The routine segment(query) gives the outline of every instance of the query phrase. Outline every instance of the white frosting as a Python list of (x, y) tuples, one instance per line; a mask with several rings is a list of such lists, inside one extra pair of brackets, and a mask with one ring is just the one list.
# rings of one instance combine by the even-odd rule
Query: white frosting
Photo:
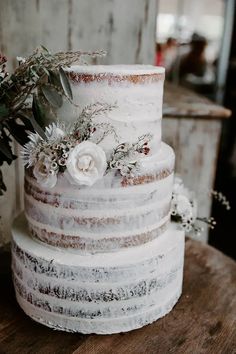
[(171, 298), (169, 301), (164, 300), (162, 303), (152, 307), (148, 310), (140, 313), (137, 313), (125, 318), (117, 317), (115, 322), (113, 319), (95, 320), (84, 319), (70, 318), (70, 320), (65, 316), (49, 312), (31, 305), (30, 303), (26, 301), (16, 293), (16, 297), (19, 304), (25, 313), (33, 319), (38, 322), (54, 329), (70, 332), (78, 332), (86, 334), (94, 333), (99, 334), (109, 334), (130, 331), (144, 326), (153, 322), (169, 313), (177, 302), (182, 292), (182, 285), (179, 289), (175, 289)]
[[(26, 175), (26, 179), (34, 186), (40, 190), (40, 192), (54, 195), (58, 194), (62, 198), (66, 196), (69, 197), (81, 198), (82, 194), (86, 199), (92, 194), (92, 196), (117, 194), (120, 195), (127, 195), (127, 189), (121, 185), (122, 180), (121, 176), (114, 176), (114, 173), (109, 173), (88, 188), (87, 186), (75, 186), (68, 182), (64, 175), (59, 175), (57, 185), (53, 189), (39, 186), (36, 181), (30, 178)], [(161, 147), (155, 155), (140, 158), (139, 163), (139, 170), (134, 174), (138, 176), (144, 176), (150, 174), (156, 174), (161, 173), (164, 169), (172, 173), (174, 168), (175, 156), (173, 149), (165, 143), (161, 143)], [(141, 185), (133, 186), (132, 193), (134, 196), (140, 189), (145, 189), (145, 192), (154, 188), (150, 183)], [(172, 192), (172, 186), (170, 188)]]
[[(149, 66), (134, 66), (119, 65), (117, 66), (76, 66), (71, 68), (72, 88), (75, 103), (80, 107), (66, 103), (58, 112), (59, 120), (71, 122), (76, 120), (82, 109), (87, 105), (99, 102), (112, 104), (116, 103), (117, 107), (106, 115), (96, 117), (95, 123), (110, 123), (118, 135), (109, 134), (100, 144), (108, 157), (117, 144), (125, 142), (134, 143), (141, 135), (150, 133), (154, 136), (149, 144), (151, 149), (150, 154), (139, 160), (140, 169), (134, 179), (126, 179), (117, 175), (112, 171), (91, 186), (76, 186), (70, 183), (63, 174), (59, 176), (56, 187), (41, 186), (27, 173), (25, 180), (25, 212), (32, 237), (27, 229), (26, 218), (22, 215), (14, 222), (13, 231), (12, 268), (17, 301), (24, 311), (33, 319), (52, 328), (74, 332), (106, 334), (128, 331), (144, 326), (167, 314), (177, 302), (182, 290), (184, 250), (184, 233), (170, 223), (170, 206), (173, 184), (174, 152), (168, 145), (161, 143), (161, 127), (164, 68)], [(89, 161), (82, 160), (82, 167)], [(81, 81), (77, 74), (84, 75)]]
[[(135, 142), (141, 135), (151, 133), (153, 134), (153, 138), (150, 143), (151, 154), (157, 152), (160, 146), (161, 140), (161, 122), (162, 114), (163, 84), (164, 80), (163, 78), (155, 82), (147, 81), (138, 83), (134, 83), (127, 81), (112, 81), (112, 84), (106, 80), (95, 80), (88, 82), (79, 82), (71, 81), (73, 96), (73, 102), (79, 107), (70, 104), (66, 99), (61, 109), (57, 112), (59, 120), (70, 122), (75, 121), (84, 107), (99, 102), (117, 106), (106, 115), (95, 117), (94, 123), (108, 123), (112, 124), (118, 136), (118, 140), (114, 138), (114, 135), (110, 134), (100, 143), (103, 149), (109, 153), (120, 143), (127, 142)], [(99, 74), (103, 75), (108, 74), (120, 75), (122, 80), (122, 75), (135, 75), (139, 76), (146, 75), (164, 74), (164, 68), (138, 65), (126, 66), (72, 66), (68, 71), (80, 74), (88, 74), (92, 75)]]
[(31, 239), (28, 235), (24, 219), (20, 216), (13, 227), (13, 258), (14, 282), (18, 302), (25, 312), (34, 319), (50, 327), (70, 331), (77, 331), (85, 333), (113, 333), (131, 330), (140, 327), (161, 317), (170, 311), (180, 295), (182, 286), (183, 259), (184, 251), (184, 232), (177, 231), (173, 225), (169, 230), (153, 241), (145, 245), (113, 253), (90, 255), (80, 255), (61, 250), (51, 249)]
[(165, 73), (165, 69), (164, 67), (149, 65), (131, 65), (120, 64), (116, 65), (74, 65), (69, 69), (65, 69), (68, 71), (73, 71), (78, 73), (95, 74), (102, 74), (123, 75), (142, 75), (147, 74), (145, 75), (158, 74), (163, 74)]
[(25, 212), (32, 235), (43, 241), (55, 246), (70, 247), (78, 248), (78, 252), (82, 251), (89, 252), (109, 252), (125, 247), (130, 247), (147, 242), (164, 231), (170, 218), (170, 205), (172, 194), (174, 154), (172, 149), (163, 143), (162, 147), (157, 154), (142, 160), (139, 174), (156, 174), (166, 170), (170, 172), (167, 177), (138, 185), (121, 187), (121, 177), (110, 174), (101, 179), (91, 187), (71, 185), (63, 175), (59, 179), (57, 185), (53, 189), (40, 187), (35, 180), (26, 176), (27, 186), (25, 192)]

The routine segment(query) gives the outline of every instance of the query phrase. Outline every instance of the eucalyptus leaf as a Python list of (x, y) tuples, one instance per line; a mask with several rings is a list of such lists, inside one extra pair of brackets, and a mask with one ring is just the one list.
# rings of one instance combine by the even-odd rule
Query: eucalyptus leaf
[(0, 195), (3, 195), (3, 192), (7, 191), (6, 190), (6, 186), (3, 180), (3, 177), (1, 169), (0, 171)]
[(9, 113), (9, 109), (5, 106), (7, 105), (1, 104), (0, 107), (0, 121), (3, 117), (4, 119)]
[(19, 116), (20, 119), (23, 123), (26, 129), (32, 132), (36, 132), (44, 139), (46, 139), (46, 136), (43, 129), (42, 128), (38, 123), (33, 115), (29, 116), (31, 117), (21, 114)]
[(34, 70), (32, 66), (30, 69), (31, 74), (37, 79), (39, 78), (39, 76), (35, 70)]
[(26, 92), (23, 97), (22, 95), (22, 98), (19, 100), (18, 101), (15, 105), (11, 107), (13, 111), (17, 111), (21, 108), (23, 103), (25, 103), (26, 99), (27, 99), (28, 95)]
[(60, 66), (59, 71), (61, 84), (66, 95), (72, 100), (73, 98), (73, 96), (71, 88), (70, 83), (66, 74), (62, 68)]
[(7, 128), (8, 129), (10, 133), (19, 144), (23, 146), (28, 140), (28, 134), (26, 129), (24, 125), (20, 124), (18, 124), (18, 121), (14, 119), (10, 119), (6, 124)]
[(4, 137), (0, 139), (0, 150), (3, 155), (8, 159), (6, 160), (10, 160), (10, 161), (14, 160), (14, 155), (12, 153), (11, 148), (9, 144), (9, 143), (8, 139), (7, 141)]
[(42, 45), (40, 45), (42, 49), (48, 53), (49, 53), (49, 51), (46, 47), (41, 44)]
[(38, 124), (42, 125), (43, 123), (43, 113), (38, 99), (36, 94), (34, 92), (33, 97), (32, 108), (33, 114), (35, 118), (38, 123)]
[(53, 85), (59, 87), (61, 89), (63, 89), (59, 75), (59, 72), (57, 71), (52, 70), (48, 70), (49, 72), (49, 82)]
[(49, 71), (44, 67), (42, 68), (46, 75), (49, 76)]
[(44, 118), (45, 114), (43, 110), (42, 105), (35, 94), (34, 93), (33, 98), (32, 109), (33, 115), (30, 120), (36, 132), (44, 139), (46, 138), (45, 134), (42, 128), (41, 128), (44, 124)]
[(45, 140), (46, 138), (46, 136), (43, 129), (40, 126), (35, 119), (33, 115), (30, 120), (35, 131)]
[(41, 89), (44, 96), (47, 100), (53, 107), (58, 108), (62, 106), (63, 102), (62, 97), (57, 91), (54, 87), (47, 84), (41, 86)]
[(24, 125), (26, 130), (32, 132), (34, 132), (34, 129), (30, 120), (30, 117), (27, 117), (29, 116), (23, 113), (19, 112), (17, 116), (18, 117), (18, 121), (19, 119)]

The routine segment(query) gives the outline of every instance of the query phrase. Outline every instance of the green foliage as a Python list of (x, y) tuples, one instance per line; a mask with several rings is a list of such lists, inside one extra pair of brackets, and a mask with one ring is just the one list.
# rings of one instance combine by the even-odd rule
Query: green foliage
[(2, 172), (0, 169), (0, 196), (4, 194), (2, 193), (6, 191), (6, 187), (3, 180)]
[[(60, 52), (52, 55), (45, 47), (42, 46), (26, 59), (19, 58), (19, 65), (13, 74), (9, 75), (6, 71), (6, 58), (0, 54), (0, 166), (6, 161), (9, 165), (16, 157), (12, 151), (12, 138), (22, 145), (27, 144), (29, 132), (36, 132), (43, 138), (45, 138), (43, 129), (47, 112), (50, 107), (59, 108), (63, 103), (63, 96), (71, 101), (72, 99), (72, 92), (68, 78), (64, 69), (74, 63), (79, 63), (82, 56), (95, 56), (104, 55), (104, 52)], [(2, 175), (0, 170), (0, 195), (6, 190), (3, 180)]]
[(62, 102), (63, 103), (61, 94), (58, 91), (58, 87), (54, 86), (50, 84), (45, 84), (41, 86), (41, 89), (44, 96), (50, 105), (51, 105), (56, 108), (60, 108), (62, 106)]
[(71, 87), (67, 76), (66, 75), (63, 69), (61, 67), (59, 70), (60, 81), (63, 89), (65, 93), (68, 97), (68, 98), (72, 100), (73, 98)]

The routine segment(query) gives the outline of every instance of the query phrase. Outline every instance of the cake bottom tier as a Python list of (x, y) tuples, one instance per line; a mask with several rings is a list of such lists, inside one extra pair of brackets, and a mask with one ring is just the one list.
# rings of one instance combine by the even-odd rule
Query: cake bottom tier
[(171, 225), (167, 231), (154, 240), (144, 245), (112, 253), (88, 254), (81, 255), (76, 252), (49, 247), (32, 239), (28, 233), (25, 217), (21, 215), (15, 222), (13, 226), (12, 263), (13, 277), (17, 301), (27, 315), (33, 319), (52, 328), (66, 331), (86, 333), (108, 334), (129, 331), (151, 323), (171, 311), (181, 294), (182, 288), (184, 252), (184, 233)]

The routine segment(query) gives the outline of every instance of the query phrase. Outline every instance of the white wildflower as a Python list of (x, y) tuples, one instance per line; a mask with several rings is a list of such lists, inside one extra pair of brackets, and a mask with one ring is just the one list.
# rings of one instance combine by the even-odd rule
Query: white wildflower
[(176, 208), (177, 214), (181, 215), (181, 216), (189, 218), (193, 216), (192, 210), (192, 206), (190, 202), (186, 196), (182, 195), (176, 195), (175, 199), (174, 197), (174, 201), (176, 204)]
[(16, 58), (20, 65), (21, 64), (22, 64), (26, 62), (26, 59), (24, 57), (18, 56)]
[(34, 176), (39, 184), (43, 187), (48, 188), (52, 188), (56, 185), (57, 181), (57, 170), (48, 156), (43, 153), (41, 153), (36, 163), (35, 164), (33, 171)]

